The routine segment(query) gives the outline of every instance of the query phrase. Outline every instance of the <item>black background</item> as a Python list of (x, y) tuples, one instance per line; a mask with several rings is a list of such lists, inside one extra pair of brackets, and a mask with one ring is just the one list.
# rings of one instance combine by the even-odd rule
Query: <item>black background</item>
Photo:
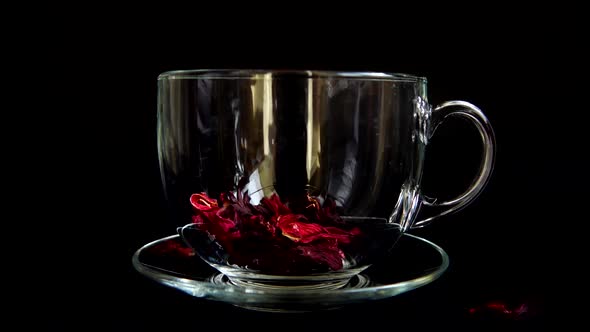
[[(327, 325), (335, 329), (354, 330), (382, 324), (396, 328), (426, 329), (434, 326), (476, 328), (542, 330), (546, 317), (547, 245), (556, 204), (552, 199), (559, 187), (556, 174), (569, 154), (558, 146), (556, 137), (564, 134), (554, 108), (564, 60), (547, 56), (544, 35), (529, 33), (528, 28), (472, 37), (450, 32), (399, 45), (392, 34), (341, 35), (337, 38), (314, 35), (310, 30), (291, 33), (279, 32), (280, 38), (247, 38), (247, 34), (202, 34), (176, 41), (173, 34), (138, 40), (130, 33), (100, 38), (55, 58), (54, 67), (63, 75), (57, 88), (72, 102), (62, 124), (53, 132), (57, 145), (45, 157), (67, 181), (56, 180), (52, 185), (65, 187), (65, 196), (59, 196), (58, 214), (64, 217), (62, 227), (57, 227), (51, 246), (59, 259), (46, 263), (52, 274), (46, 322), (53, 326), (81, 329), (91, 326), (118, 329), (144, 330), (162, 326), (172, 330), (218, 326), (229, 328), (257, 327), (269, 330), (290, 326), (314, 330)], [(193, 298), (144, 278), (131, 267), (131, 254), (143, 244), (175, 232), (164, 220), (165, 210), (157, 164), (155, 128), (157, 74), (167, 70), (202, 68), (255, 68), (349, 70), (402, 72), (427, 77), (430, 103), (435, 104), (454, 99), (468, 100), (483, 109), (496, 131), (497, 158), (493, 175), (483, 194), (467, 208), (414, 233), (441, 245), (451, 257), (451, 266), (442, 278), (423, 288), (392, 298), (327, 312), (304, 314), (271, 314), (251, 312), (220, 303)], [(478, 165), (481, 148), (476, 130), (462, 120), (448, 120), (438, 130), (428, 148), (424, 182), (425, 191), (444, 199), (460, 192), (470, 181)], [(502, 302), (512, 309), (524, 303), (530, 310), (520, 317), (494, 312), (470, 314), (468, 309), (492, 302)]]

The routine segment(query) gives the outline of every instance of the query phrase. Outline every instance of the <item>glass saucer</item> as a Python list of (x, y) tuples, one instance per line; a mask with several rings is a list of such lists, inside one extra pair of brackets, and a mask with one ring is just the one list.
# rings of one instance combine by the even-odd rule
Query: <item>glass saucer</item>
[(228, 278), (204, 262), (176, 235), (163, 238), (150, 243), (137, 250), (133, 257), (133, 265), (140, 273), (160, 283), (182, 291), (196, 297), (220, 301), (253, 310), (266, 311), (291, 312), (309, 311), (339, 307), (346, 304), (388, 298), (426, 285), (440, 277), (448, 267), (449, 261), (448, 256), (442, 248), (427, 240), (410, 234), (404, 234), (384, 259), (351, 279), (344, 287), (336, 289), (302, 289), (280, 287), (260, 289), (231, 283)]

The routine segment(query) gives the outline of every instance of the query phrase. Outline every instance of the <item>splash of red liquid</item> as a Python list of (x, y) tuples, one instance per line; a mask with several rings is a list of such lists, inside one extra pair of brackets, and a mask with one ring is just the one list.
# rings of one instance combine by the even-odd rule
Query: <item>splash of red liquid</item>
[(307, 195), (302, 199), (292, 201), (286, 204), (282, 202), (277, 194), (262, 199), (258, 205), (251, 205), (249, 195), (238, 191), (237, 196), (225, 193), (221, 194), (219, 203), (204, 193), (193, 194), (189, 199), (196, 213), (193, 217), (193, 222), (199, 230), (207, 232), (228, 254), (230, 263), (257, 269), (293, 273), (302, 267), (316, 269), (327, 266), (330, 270), (338, 270), (343, 268), (344, 253), (341, 247), (351, 243), (353, 239), (362, 233), (358, 228), (344, 229), (342, 220), (335, 212), (335, 203), (327, 199), (322, 206), (318, 199)]

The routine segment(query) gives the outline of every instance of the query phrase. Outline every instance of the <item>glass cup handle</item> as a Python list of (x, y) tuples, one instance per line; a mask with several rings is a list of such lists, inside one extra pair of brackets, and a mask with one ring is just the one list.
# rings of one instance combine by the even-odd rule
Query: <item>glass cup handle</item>
[(463, 101), (448, 101), (436, 107), (432, 112), (431, 119), (431, 128), (427, 133), (428, 138), (432, 137), (437, 127), (449, 116), (457, 116), (465, 118), (471, 121), (477, 127), (483, 143), (482, 159), (478, 174), (467, 190), (457, 197), (453, 199), (445, 201), (438, 201), (437, 199), (422, 195), (422, 205), (428, 207), (441, 211), (432, 216), (414, 223), (410, 228), (420, 228), (428, 224), (434, 219), (459, 210), (471, 203), (481, 192), (485, 186), (492, 172), (495, 156), (495, 138), (493, 130), (490, 123), (487, 118), (481, 110), (473, 104)]

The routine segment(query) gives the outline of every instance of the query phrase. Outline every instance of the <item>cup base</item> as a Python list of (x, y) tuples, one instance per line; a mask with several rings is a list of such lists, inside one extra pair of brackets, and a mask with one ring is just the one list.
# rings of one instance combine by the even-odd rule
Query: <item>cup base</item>
[(343, 287), (351, 280), (349, 279), (330, 281), (319, 281), (321, 282), (307, 280), (302, 282), (296, 283), (289, 281), (283, 282), (279, 280), (267, 281), (263, 281), (263, 282), (237, 278), (229, 278), (229, 282), (235, 286), (260, 290), (276, 291), (285, 290), (290, 292), (299, 290), (303, 291), (316, 290), (335, 290)]
[(290, 293), (301, 291), (337, 290), (341, 288), (348, 287), (352, 278), (357, 276), (369, 266), (369, 265), (352, 269), (331, 272), (306, 275), (272, 275), (259, 273), (231, 267), (211, 264), (215, 268), (222, 273), (215, 277), (211, 282), (222, 284), (230, 284), (242, 288), (251, 289), (257, 291), (284, 291)]
[(228, 287), (234, 287), (250, 294), (282, 294), (282, 302), (280, 306), (273, 302), (258, 301), (254, 304), (233, 304), (238, 307), (250, 310), (277, 313), (302, 313), (320, 310), (332, 310), (342, 307), (320, 302), (309, 303), (304, 300), (307, 294), (313, 296), (319, 292), (333, 292), (344, 291), (352, 289), (362, 289), (368, 287), (372, 284), (371, 279), (366, 275), (362, 274), (358, 274), (346, 279), (323, 281), (311, 280), (307, 277), (295, 282), (291, 279), (285, 281), (273, 279), (269, 280), (232, 278), (220, 273), (218, 273), (209, 279), (211, 284)]

